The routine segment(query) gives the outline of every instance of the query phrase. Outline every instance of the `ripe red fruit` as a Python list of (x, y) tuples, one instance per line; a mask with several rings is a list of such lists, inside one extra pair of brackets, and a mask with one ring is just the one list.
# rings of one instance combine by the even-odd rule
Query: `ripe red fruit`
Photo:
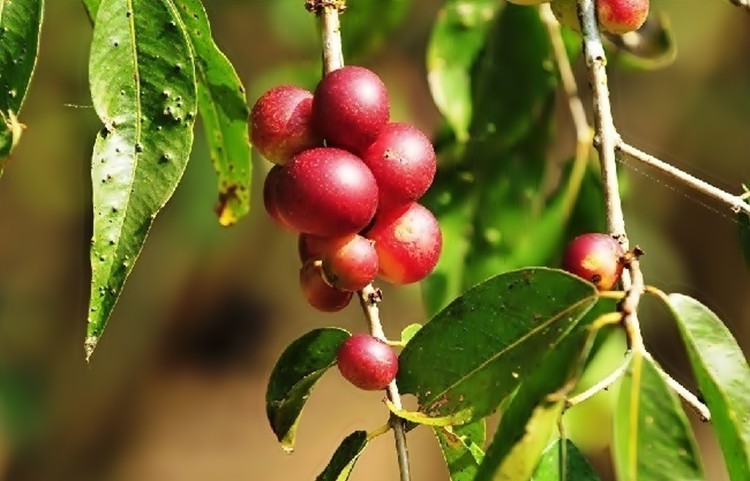
[(359, 232), (370, 222), (376, 210), (378, 193), (376, 182), (371, 172), (359, 158), (344, 150), (332, 148), (316, 148), (299, 153), (281, 170), (277, 182), (277, 193), (276, 197), (279, 213), (287, 223), (298, 231), (325, 237), (336, 237)]
[(304, 296), (311, 306), (323, 312), (335, 312), (340, 310), (348, 305), (352, 297), (352, 293), (338, 290), (332, 287), (325, 282), (322, 275), (322, 270), (320, 261), (308, 261), (301, 267), (299, 278), (300, 286)]
[(403, 208), (387, 212), (377, 217), (372, 227), (365, 236), (374, 241), (379, 260), (379, 276), (390, 283), (405, 284), (420, 281), (433, 270), (438, 261), (442, 246), (442, 236), (438, 222), (429, 210), (417, 203), (413, 203)]
[(386, 87), (378, 76), (370, 70), (355, 66), (350, 66), (333, 71), (324, 77), (315, 90), (312, 109), (312, 120), (315, 131), (331, 146), (340, 147), (355, 153), (359, 153), (369, 146), (389, 120), (390, 108)]
[(257, 100), (250, 114), (252, 143), (266, 159), (276, 164), (283, 165), (296, 154), (304, 150), (321, 144), (313, 130), (311, 121), (312, 113), (312, 93), (308, 91), (295, 86), (280, 86), (272, 89), (267, 92)]
[(430, 140), (419, 130), (412, 126), (402, 123), (392, 123), (387, 125), (364, 153), (362, 159), (368, 165), (376, 180), (379, 191), (379, 207), (381, 211), (392, 207), (404, 205), (417, 200), (425, 193), (433, 181), (436, 169), (436, 155)]
[(393, 349), (384, 342), (370, 335), (357, 334), (346, 340), (338, 350), (337, 363), (342, 376), (355, 386), (364, 390), (378, 390), (385, 389), (396, 376), (398, 369), (398, 359)]
[(326, 281), (335, 288), (346, 291), (357, 291), (364, 288), (374, 280), (378, 272), (378, 257), (372, 241), (359, 235), (356, 235), (347, 240), (340, 241), (324, 254), (322, 261), (323, 270)]
[(563, 258), (563, 268), (567, 271), (593, 283), (601, 291), (610, 290), (615, 287), (621, 275), (624, 266), (622, 260), (624, 253), (623, 249), (619, 242), (607, 234), (595, 233), (588, 233), (577, 237), (568, 245)]
[(321, 260), (325, 254), (334, 248), (338, 244), (349, 240), (354, 236), (336, 237), (332, 238), (328, 237), (322, 237), (310, 234), (299, 234), (298, 241), (298, 250), (299, 258), (303, 263), (311, 259), (317, 260)]
[(597, 4), (598, 20), (603, 29), (611, 33), (618, 34), (622, 34), (636, 30), (642, 26), (648, 16), (649, 10), (649, 0), (597, 0)]
[(263, 200), (265, 209), (271, 218), (280, 226), (288, 229), (290, 228), (288, 224), (279, 213), (277, 201), (277, 183), (281, 169), (279, 165), (274, 165), (268, 173), (264, 182), (263, 193)]

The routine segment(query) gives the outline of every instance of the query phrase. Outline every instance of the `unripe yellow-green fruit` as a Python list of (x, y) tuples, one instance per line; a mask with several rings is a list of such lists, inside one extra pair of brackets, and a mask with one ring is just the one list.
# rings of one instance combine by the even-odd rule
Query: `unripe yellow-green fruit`
[(553, 13), (561, 25), (580, 33), (580, 27), (577, 15), (577, 4), (576, 0), (552, 0), (550, 4)]

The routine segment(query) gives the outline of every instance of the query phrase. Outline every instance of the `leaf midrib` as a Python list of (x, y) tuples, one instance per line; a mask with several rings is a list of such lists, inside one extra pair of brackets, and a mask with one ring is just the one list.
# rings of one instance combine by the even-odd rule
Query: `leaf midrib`
[(511, 344), (507, 346), (470, 371), (438, 394), (433, 397), (433, 401), (439, 399), (448, 392), (468, 378), (505, 354), (509, 351), (525, 341), (531, 336), (540, 330), (542, 330), (558, 319), (582, 305), (591, 300), (595, 300), (598, 296), (588, 296), (569, 306), (555, 315), (550, 317), (547, 321), (538, 325), (534, 328)]

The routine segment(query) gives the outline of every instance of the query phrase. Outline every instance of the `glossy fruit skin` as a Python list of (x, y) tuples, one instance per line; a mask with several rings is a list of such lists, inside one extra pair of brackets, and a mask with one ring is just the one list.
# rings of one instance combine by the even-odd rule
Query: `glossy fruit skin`
[(648, 17), (649, 9), (649, 0), (597, 0), (598, 20), (603, 29), (611, 33), (618, 34), (622, 34), (634, 31), (641, 27)]
[(286, 229), (290, 229), (288, 223), (284, 220), (279, 212), (277, 200), (277, 183), (281, 169), (280, 165), (274, 165), (269, 171), (265, 179), (263, 190), (263, 200), (265, 209), (269, 216), (280, 226)]
[(372, 220), (377, 207), (378, 191), (375, 179), (371, 172), (359, 158), (344, 150), (333, 148), (314, 148), (303, 152), (294, 157), (281, 171), (277, 183), (277, 203), (280, 214), (287, 223), (298, 231), (325, 237), (338, 237), (359, 232)]
[(624, 266), (622, 259), (624, 254), (624, 250), (617, 240), (609, 235), (600, 233), (588, 233), (579, 236), (572, 240), (566, 249), (563, 259), (563, 268), (569, 272), (591, 282), (601, 291), (611, 290), (618, 284)]
[(337, 354), (337, 364), (342, 376), (355, 386), (364, 390), (373, 391), (385, 389), (396, 376), (398, 369), (398, 359), (393, 349), (384, 342), (372, 336), (363, 334), (356, 334), (347, 339), (340, 347)]
[(373, 241), (356, 234), (348, 240), (334, 244), (324, 255), (322, 259), (322, 265), (325, 279), (329, 284), (338, 289), (351, 292), (360, 290), (372, 282), (377, 275), (379, 267), (378, 258)]
[(348, 66), (331, 72), (322, 79), (315, 90), (312, 107), (312, 124), (318, 135), (325, 140), (327, 145), (341, 148), (359, 154), (371, 144), (389, 120), (390, 106), (386, 86), (376, 74), (366, 68), (355, 66)]
[(305, 298), (311, 306), (320, 311), (325, 312), (336, 312), (341, 310), (348, 305), (352, 297), (352, 293), (338, 290), (327, 284), (323, 278), (321, 263), (312, 260), (305, 263), (300, 270), (299, 279), (300, 287)]
[(417, 203), (412, 203), (405, 207), (387, 212), (377, 217), (371, 229), (366, 233), (366, 237), (375, 241), (375, 247), (379, 261), (379, 277), (394, 284), (406, 284), (420, 281), (432, 272), (439, 259), (442, 247), (442, 237), (440, 227), (437, 220), (429, 210)]
[(308, 91), (295, 86), (283, 85), (271, 89), (258, 99), (253, 107), (250, 115), (251, 131), (251, 139), (253, 144), (267, 160), (280, 165), (287, 163), (293, 156), (302, 151), (323, 144), (312, 129), (312, 93)]
[(298, 254), (300, 259), (303, 263), (311, 259), (318, 260), (322, 260), (323, 256), (340, 244), (347, 242), (354, 237), (351, 235), (340, 237), (322, 237), (310, 234), (301, 233), (298, 237)]
[(418, 129), (405, 123), (391, 123), (386, 125), (375, 140), (363, 154), (362, 159), (374, 174), (379, 190), (379, 209), (384, 210), (414, 202), (424, 195), (434, 179), (436, 168), (436, 155), (430, 140)]

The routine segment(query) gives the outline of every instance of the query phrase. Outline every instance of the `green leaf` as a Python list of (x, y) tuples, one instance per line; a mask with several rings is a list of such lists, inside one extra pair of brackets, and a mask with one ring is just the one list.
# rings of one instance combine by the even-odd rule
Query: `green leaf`
[(250, 204), (251, 159), (248, 123), (248, 110), (245, 95), (245, 89), (231, 63), (214, 42), (206, 12), (200, 0), (184, 0), (176, 3), (190, 40), (196, 61), (196, 73), (198, 82), (198, 108), (203, 121), (206, 138), (214, 168), (218, 175), (219, 196), (216, 211), (223, 226), (232, 225), (249, 212)]
[(548, 444), (562, 413), (567, 393), (572, 389), (574, 380), (578, 378), (591, 345), (592, 338), (585, 326), (578, 326), (575, 331), (556, 345), (550, 345), (551, 349), (540, 364), (520, 386), (501, 418), (500, 423), (475, 481), (512, 481), (529, 479), (538, 463), (544, 449)]
[(83, 5), (89, 18), (92, 23), (94, 23), (100, 4), (102, 0), (82, 0)]
[(357, 461), (369, 442), (366, 431), (356, 431), (344, 439), (333, 455), (329, 463), (321, 474), (316, 479), (316, 481), (347, 481)]
[(176, 8), (170, 0), (103, 0), (97, 14), (90, 55), (89, 76), (93, 104), (104, 126), (97, 136), (93, 151), (92, 168), (94, 222), (91, 252), (92, 277), (86, 345), (87, 357), (91, 355), (138, 255), (156, 215), (172, 195), (184, 172), (192, 146), (194, 119), (197, 111), (195, 67), (188, 38)]
[(497, 10), (502, 4), (495, 0), (448, 0), (438, 13), (428, 44), (426, 58), (429, 85), (435, 104), (453, 130), (457, 139), (462, 142), (468, 140), (473, 110), (471, 88), (471, 69), (484, 45), (489, 28)]
[(566, 440), (557, 439), (545, 449), (538, 466), (531, 481), (600, 481), (600, 479), (581, 451), (577, 448), (573, 442)]
[(341, 345), (350, 335), (347, 331), (337, 328), (321, 328), (309, 332), (291, 343), (280, 356), (270, 376), (266, 394), (266, 411), (269, 422), (283, 449), (289, 452), (293, 450), (297, 426), (302, 411), (313, 387), (324, 373), (335, 364), (337, 352)]
[(737, 481), (750, 479), (750, 384), (750, 370), (747, 359), (727, 328), (715, 314), (696, 300), (680, 294), (669, 294), (669, 303), (686, 346), (690, 361), (701, 391), (711, 413), (712, 422), (720, 444), (731, 479)]
[(677, 45), (670, 25), (668, 16), (662, 12), (653, 10), (642, 27), (636, 31), (623, 35), (617, 35), (605, 34), (605, 36), (616, 49), (608, 55), (612, 64), (621, 64), (626, 67), (651, 70), (667, 67), (673, 63), (677, 55)]
[(415, 323), (409, 325), (402, 330), (401, 337), (401, 344), (406, 345), (423, 326), (419, 323)]
[(402, 392), (417, 395), (421, 411), (429, 416), (439, 417), (469, 411), (467, 422), (489, 415), (511, 391), (535, 369), (545, 352), (569, 331), (597, 300), (597, 293), (592, 285), (562, 271), (544, 268), (531, 268), (499, 275), (472, 288), (438, 314), (418, 332), (400, 355), (398, 382)]
[(484, 456), (482, 449), (486, 435), (485, 421), (481, 419), (472, 423), (459, 426), (435, 428), (434, 432), (438, 440), (450, 474), (451, 481), (473, 481)]
[(615, 413), (613, 448), (614, 463), (618, 481), (696, 481), (705, 479), (699, 458), (696, 444), (688, 420), (676, 395), (668, 386), (650, 360), (645, 360), (639, 353), (634, 353), (630, 371), (623, 379)]
[(19, 141), (23, 127), (16, 118), (22, 106), (36, 64), (39, 46), (39, 38), (43, 16), (44, 0), (0, 0), (0, 176), (4, 168), (5, 160)]
[(385, 45), (394, 29), (404, 20), (411, 4), (411, 0), (347, 0), (346, 9), (340, 18), (343, 50), (344, 56), (350, 63), (356, 63), (380, 49)]

